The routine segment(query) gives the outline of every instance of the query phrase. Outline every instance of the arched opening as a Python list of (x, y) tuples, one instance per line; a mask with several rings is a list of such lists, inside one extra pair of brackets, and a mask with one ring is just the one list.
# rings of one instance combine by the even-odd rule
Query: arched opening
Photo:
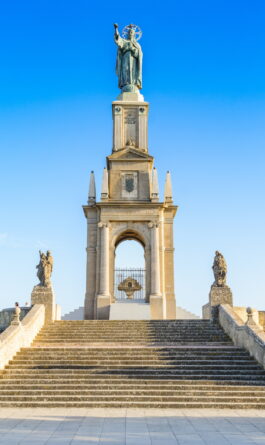
[(146, 299), (145, 266), (145, 251), (143, 242), (134, 235), (133, 237), (128, 234), (124, 234), (116, 241), (115, 252), (114, 283), (114, 295), (116, 301), (131, 301), (144, 302)]

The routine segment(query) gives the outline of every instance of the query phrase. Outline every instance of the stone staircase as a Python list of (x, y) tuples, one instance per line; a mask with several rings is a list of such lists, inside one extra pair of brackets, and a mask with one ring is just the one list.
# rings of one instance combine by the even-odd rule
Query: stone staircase
[(230, 408), (265, 408), (265, 371), (245, 350), (234, 347), (231, 341), (219, 326), (208, 320), (175, 320), (171, 321), (57, 321), (43, 328), (30, 348), (22, 349), (1, 373), (0, 384), (0, 406), (43, 407), (135, 407), (196, 408), (201, 407)]

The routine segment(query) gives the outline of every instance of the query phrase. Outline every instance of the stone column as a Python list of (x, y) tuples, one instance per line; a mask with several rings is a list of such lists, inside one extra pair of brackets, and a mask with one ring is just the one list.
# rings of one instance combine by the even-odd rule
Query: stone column
[(100, 232), (100, 258), (99, 289), (99, 293), (97, 297), (97, 319), (109, 319), (110, 300), (109, 285), (109, 228), (109, 224), (100, 222), (97, 226), (101, 229)]
[(151, 318), (154, 319), (164, 319), (163, 312), (163, 300), (161, 292), (160, 273), (160, 269), (159, 234), (159, 224), (149, 223), (149, 227), (151, 230), (151, 296), (150, 294)]
[(99, 227), (101, 228), (101, 236), (100, 259), (100, 295), (104, 295), (108, 296), (109, 294), (109, 228), (107, 224), (103, 223), (99, 223)]
[(158, 224), (153, 224), (151, 223), (149, 227), (151, 228), (151, 294), (154, 295), (161, 295), (160, 288), (160, 270), (159, 247), (159, 228)]

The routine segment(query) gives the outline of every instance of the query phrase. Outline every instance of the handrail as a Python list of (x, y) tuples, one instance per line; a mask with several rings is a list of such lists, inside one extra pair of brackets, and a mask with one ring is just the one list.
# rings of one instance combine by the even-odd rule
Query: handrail
[(253, 322), (252, 324), (244, 323), (242, 320), (236, 313), (233, 309), (231, 305), (227, 304), (223, 304), (219, 306), (218, 315), (219, 322), (223, 329), (230, 337), (235, 345), (239, 347), (245, 348), (250, 354), (252, 356), (265, 368), (265, 333), (260, 326)]
[(43, 326), (45, 321), (45, 306), (42, 304), (35, 304), (32, 308), (20, 323), (16, 325), (12, 324), (3, 332), (0, 335), (0, 369), (3, 369), (7, 364), (22, 347), (29, 347), (36, 336), (40, 330)]

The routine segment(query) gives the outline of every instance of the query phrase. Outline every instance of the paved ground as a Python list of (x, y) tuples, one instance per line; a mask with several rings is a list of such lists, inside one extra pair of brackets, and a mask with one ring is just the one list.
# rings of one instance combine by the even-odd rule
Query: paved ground
[(6, 409), (0, 408), (0, 444), (11, 445), (17, 444), (30, 445), (50, 445), (63, 444), (80, 445), (84, 444), (125, 445), (210, 445), (228, 445), (265, 444), (265, 410), (214, 410), (203, 409), (199, 410), (147, 409)]

